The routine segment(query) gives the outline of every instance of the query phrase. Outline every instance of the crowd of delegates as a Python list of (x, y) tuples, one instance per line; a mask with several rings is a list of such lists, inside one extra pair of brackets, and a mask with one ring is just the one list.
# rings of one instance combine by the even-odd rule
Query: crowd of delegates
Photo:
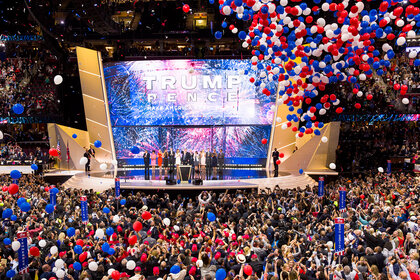
[(48, 153), (48, 149), (42, 150), (40, 146), (29, 149), (24, 149), (19, 145), (15, 142), (10, 142), (0, 147), (0, 163), (4, 165), (28, 165), (41, 162), (47, 163), (50, 161), (50, 157)]
[(419, 163), (419, 152), (420, 126), (415, 122), (376, 122), (371, 124), (363, 122), (357, 122), (353, 123), (343, 123), (341, 126), (339, 144), (337, 148), (337, 169), (340, 171), (358, 173), (373, 170), (377, 170), (378, 167), (386, 167), (387, 161), (393, 158), (400, 157), (407, 160), (406, 164), (402, 167), (406, 170), (413, 170), (413, 163)]
[(7, 58), (0, 62), (0, 116), (4, 117), (15, 116), (12, 111), (12, 106), (18, 103), (24, 106), (25, 110), (25, 116), (36, 116), (48, 114), (52, 115), (58, 113), (58, 106), (56, 90), (53, 79), (57, 72), (55, 59), (47, 53), (40, 51), (35, 57), (31, 58), (26, 57), (12, 58)]
[[(29, 273), (24, 275), (26, 280), (39, 279), (90, 280), (127, 279), (168, 280), (221, 279), (320, 280), (336, 279), (351, 280), (365, 279), (386, 280), (419, 280), (419, 252), (420, 222), (418, 182), (416, 178), (400, 173), (389, 176), (379, 173), (367, 177), (347, 178), (342, 177), (326, 184), (324, 198), (318, 198), (316, 189), (305, 188), (267, 191), (227, 191), (223, 193), (203, 192), (196, 197), (179, 194), (175, 198), (163, 193), (148, 194), (128, 192), (117, 200), (113, 190), (98, 193), (91, 190), (64, 189), (58, 185), (56, 210), (47, 212), (49, 197), (49, 186), (39, 177), (28, 175), (19, 179), (19, 194), (11, 195), (3, 188), (0, 210), (13, 209), (14, 216), (1, 219), (0, 246), (0, 279), (5, 279), (18, 269), (18, 254), (10, 244), (20, 230), (29, 232)], [(334, 218), (340, 216), (345, 219), (345, 250), (343, 256), (334, 255)], [(347, 186), (347, 212), (338, 212), (338, 186)], [(81, 219), (80, 198), (83, 194), (88, 199), (88, 222), (84, 224)], [(28, 198), (30, 209), (20, 212), (17, 199), (21, 197)], [(2, 175), (0, 183), (6, 186), (11, 183), (10, 176)], [(12, 279), (23, 279), (22, 275), (17, 274)]]

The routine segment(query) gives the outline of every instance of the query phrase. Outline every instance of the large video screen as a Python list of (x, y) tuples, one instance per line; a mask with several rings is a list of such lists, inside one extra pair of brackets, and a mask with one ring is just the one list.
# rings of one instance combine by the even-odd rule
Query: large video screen
[(275, 95), (267, 97), (248, 80), (257, 74), (253, 71), (247, 71), (252, 68), (249, 60), (229, 60), (225, 59), (207, 60), (167, 60), (131, 61), (108, 63), (104, 69), (112, 126), (151, 125), (265, 125), (272, 123), (272, 114), (270, 110), (275, 101)]

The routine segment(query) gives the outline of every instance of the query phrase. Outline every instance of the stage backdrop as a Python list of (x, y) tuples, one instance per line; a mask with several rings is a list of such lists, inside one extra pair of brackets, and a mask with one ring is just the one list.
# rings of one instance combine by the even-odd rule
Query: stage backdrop
[[(124, 165), (143, 165), (141, 154), (133, 155), (130, 150), (132, 146), (137, 146), (142, 150), (156, 151), (170, 148), (193, 151), (223, 149), (227, 163), (238, 164), (265, 164), (269, 144), (261, 145), (261, 139), (270, 137), (273, 114), (272, 107), (275, 103), (275, 93), (268, 97), (261, 92), (261, 88), (249, 82), (249, 78), (257, 76), (255, 72), (247, 70), (252, 68), (249, 60), (162, 60), (118, 62), (104, 64), (104, 74), (108, 98), (110, 115), (117, 159)], [(267, 86), (276, 93), (276, 82)]]

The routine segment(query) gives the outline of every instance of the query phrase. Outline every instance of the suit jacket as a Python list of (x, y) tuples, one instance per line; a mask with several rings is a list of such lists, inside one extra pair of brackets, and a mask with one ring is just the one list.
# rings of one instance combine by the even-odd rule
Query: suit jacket
[(212, 153), (210, 152), (206, 152), (206, 165), (211, 165), (211, 161)]
[(279, 160), (279, 152), (277, 151), (273, 151), (272, 153), (272, 157), (275, 162), (278, 158)]
[(150, 153), (147, 152), (143, 154), (144, 163), (146, 167), (148, 167), (150, 163)]
[(170, 151), (168, 152), (169, 162), (170, 164), (174, 164), (175, 162), (175, 153), (173, 150), (172, 152)]
[(218, 157), (218, 164), (220, 165), (224, 164), (224, 159), (225, 157), (223, 152), (220, 152), (217, 157)]

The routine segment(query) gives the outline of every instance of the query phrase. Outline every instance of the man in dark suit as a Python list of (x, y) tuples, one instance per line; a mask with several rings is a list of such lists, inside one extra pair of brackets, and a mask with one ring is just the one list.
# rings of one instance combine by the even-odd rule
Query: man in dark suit
[(173, 179), (174, 174), (175, 158), (175, 153), (171, 147), (170, 150), (168, 153), (169, 172), (169, 178), (172, 179)]
[(188, 150), (185, 152), (184, 161), (184, 165), (188, 165), (190, 164), (191, 156), (190, 152)]
[(224, 159), (225, 157), (222, 149), (220, 149), (218, 156), (217, 155), (218, 161), (219, 173), (222, 174), (224, 167)]
[(278, 153), (277, 148), (274, 148), (274, 152), (273, 150), (272, 155), (274, 166), (274, 177), (278, 177), (278, 166), (277, 162), (279, 159), (279, 151)]
[(211, 160), (212, 154), (209, 148), (206, 153), (206, 179), (209, 180), (211, 176)]
[(143, 155), (144, 162), (145, 168), (145, 180), (149, 180), (150, 166), (150, 155), (148, 151), (145, 151)]

